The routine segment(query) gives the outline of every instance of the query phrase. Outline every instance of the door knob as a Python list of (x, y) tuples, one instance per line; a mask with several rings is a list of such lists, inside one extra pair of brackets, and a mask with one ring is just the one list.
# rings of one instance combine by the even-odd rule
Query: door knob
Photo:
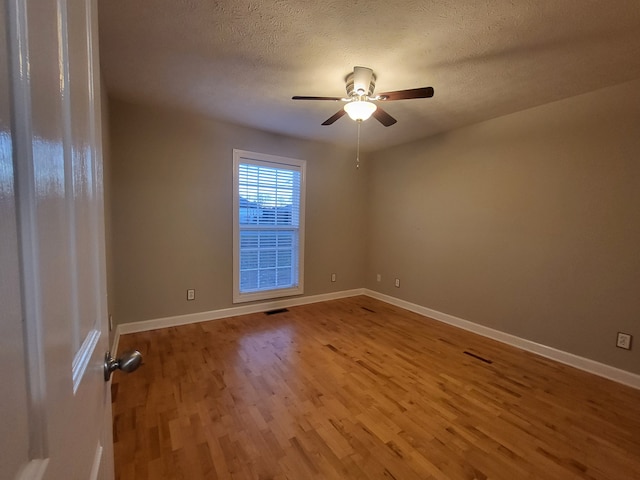
[(133, 350), (135, 351), (130, 351), (124, 352), (120, 358), (114, 360), (109, 351), (105, 354), (104, 367), (104, 376), (105, 382), (109, 380), (112, 372), (118, 369), (124, 372), (129, 373), (133, 372), (141, 365), (143, 358), (141, 352)]

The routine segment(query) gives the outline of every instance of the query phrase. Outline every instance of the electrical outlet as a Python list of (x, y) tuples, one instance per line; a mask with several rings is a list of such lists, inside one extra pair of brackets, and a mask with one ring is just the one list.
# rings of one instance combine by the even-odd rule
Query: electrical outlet
[(188, 289), (187, 292), (187, 299), (188, 301), (196, 299), (195, 298), (195, 290), (193, 289)]
[(630, 350), (631, 349), (632, 335), (620, 332), (618, 332), (617, 335), (617, 339), (616, 346), (623, 349)]
[(331, 282), (336, 282), (336, 273), (332, 273), (331, 276)]
[(396, 278), (395, 281), (395, 287), (399, 288), (400, 286), (400, 279)]
[(377, 282), (381, 282), (382, 278), (381, 274), (378, 273), (376, 277), (377, 281)]

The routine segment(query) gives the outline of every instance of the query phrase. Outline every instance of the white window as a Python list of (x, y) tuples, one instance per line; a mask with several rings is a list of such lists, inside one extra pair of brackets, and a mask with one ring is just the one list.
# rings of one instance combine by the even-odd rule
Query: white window
[(303, 294), (303, 286), (305, 161), (239, 150), (234, 150), (234, 234), (233, 303)]

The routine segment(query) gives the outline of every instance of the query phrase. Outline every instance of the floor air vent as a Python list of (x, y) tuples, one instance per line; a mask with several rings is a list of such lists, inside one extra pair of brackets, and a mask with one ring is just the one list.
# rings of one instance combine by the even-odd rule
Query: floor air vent
[(288, 312), (289, 310), (286, 308), (282, 308), (278, 309), (275, 309), (267, 311), (265, 311), (266, 316), (267, 315), (271, 315)]
[(464, 354), (468, 355), (482, 361), (483, 362), (490, 364), (494, 363), (493, 362), (480, 356), (470, 352), (466, 351), (464, 351)]

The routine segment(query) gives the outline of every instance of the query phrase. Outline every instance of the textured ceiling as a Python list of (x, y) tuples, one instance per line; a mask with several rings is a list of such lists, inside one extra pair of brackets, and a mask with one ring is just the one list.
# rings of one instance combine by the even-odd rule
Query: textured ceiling
[(280, 133), (354, 146), (357, 125), (346, 116), (331, 126), (320, 125), (343, 105), (335, 102), (291, 101), (291, 95), (345, 96), (344, 77), (357, 65), (371, 67), (377, 75), (376, 92), (431, 86), (436, 90), (433, 98), (384, 103), (384, 109), (399, 121), (387, 129), (372, 118), (363, 124), (362, 139), (368, 150), (391, 146), (640, 77), (640, 0), (383, 0), (316, 1), (280, 0), (99, 0), (101, 65), (109, 94), (116, 98), (195, 111), (215, 118)]

